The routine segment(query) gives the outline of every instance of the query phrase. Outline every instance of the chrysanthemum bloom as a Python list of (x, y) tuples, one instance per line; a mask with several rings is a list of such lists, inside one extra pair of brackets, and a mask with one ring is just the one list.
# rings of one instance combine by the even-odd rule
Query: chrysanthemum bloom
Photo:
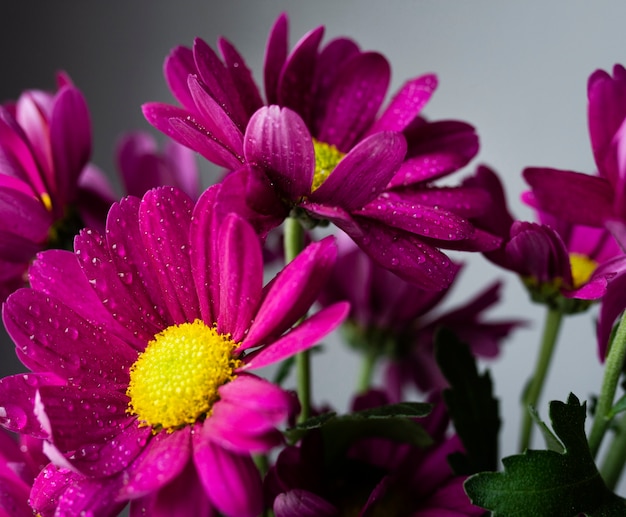
[(165, 143), (163, 150), (159, 151), (157, 143), (151, 135), (145, 132), (136, 131), (125, 135), (119, 140), (116, 150), (117, 167), (122, 179), (126, 195), (141, 197), (150, 189), (162, 186), (173, 186), (181, 190), (195, 200), (199, 197), (201, 190), (199, 173), (194, 154), (190, 149), (171, 140)]
[(503, 237), (503, 243), (499, 249), (485, 255), (500, 267), (516, 272), (521, 278), (535, 300), (558, 308), (566, 313), (583, 310), (589, 306), (589, 302), (600, 299), (605, 293), (609, 282), (625, 268), (626, 260), (616, 241), (606, 229), (573, 224), (538, 209), (537, 199), (531, 194), (524, 195), (523, 199), (537, 210), (538, 223), (517, 221), (510, 215), (500, 181), (495, 173), (483, 166), (470, 182), (479, 183), (492, 193), (495, 211), (492, 218), (479, 222), (491, 231)]
[[(330, 280), (320, 294), (321, 305), (330, 305), (340, 300), (350, 301), (350, 313), (343, 327), (349, 343), (366, 355), (382, 359), (385, 366), (385, 384), (394, 401), (400, 401), (405, 388), (412, 386), (426, 392), (443, 389), (447, 384), (436, 363), (434, 352), (434, 336), (437, 329), (443, 326), (452, 328), (462, 341), (468, 344), (476, 356), (493, 358), (498, 355), (501, 343), (513, 329), (521, 325), (520, 320), (486, 321), (484, 312), (498, 302), (501, 284), (496, 281), (473, 299), (457, 309), (437, 313), (437, 307), (454, 286), (440, 291), (423, 290), (413, 284), (404, 281), (378, 265), (347, 239), (338, 237), (339, 255)], [(455, 278), (462, 267), (453, 263)]]
[(166, 187), (150, 191), (140, 200), (131, 196), (111, 206), (105, 236), (90, 230), (82, 231), (75, 241), (75, 253), (57, 250), (44, 251), (29, 269), (31, 288), (18, 290), (6, 302), (2, 316), (21, 360), (33, 371), (0, 380), (1, 424), (10, 429), (46, 439), (45, 449), (54, 462), (36, 481), (35, 508), (46, 515), (79, 515), (82, 511), (111, 516), (131, 498), (133, 511), (172, 515), (175, 507), (201, 516), (215, 510), (226, 516), (257, 516), (262, 506), (260, 476), (249, 454), (265, 452), (283, 440), (277, 428), (298, 409), (294, 396), (250, 372), (313, 346), (340, 323), (347, 313), (347, 304), (337, 304), (313, 315), (296, 325), (312, 304), (329, 273), (337, 252), (333, 240), (325, 239), (309, 246), (264, 288), (261, 243), (250, 225), (238, 215), (222, 213), (215, 202), (222, 185), (216, 185), (204, 193), (195, 205), (182, 191)]
[(33, 511), (28, 502), (32, 485), (35, 478), (47, 462), (47, 459), (42, 458), (41, 450), (41, 442), (23, 439), (21, 443), (4, 430), (0, 430), (0, 517), (32, 517)]
[(24, 275), (30, 262), (38, 251), (48, 248), (70, 248), (75, 233), (85, 225), (103, 227), (107, 209), (113, 200), (113, 194), (104, 177), (96, 168), (88, 164), (91, 153), (91, 130), (88, 110), (81, 92), (64, 76), (59, 76), (59, 90), (55, 94), (34, 90), (24, 91), (15, 104), (0, 105), (0, 300), (4, 300), (8, 294), (24, 284)]
[(620, 65), (615, 65), (612, 76), (602, 70), (595, 71), (588, 79), (588, 124), (592, 149), (597, 169), (597, 175), (590, 175), (572, 171), (536, 167), (525, 169), (524, 175), (541, 210), (551, 213), (560, 218), (574, 224), (609, 228), (622, 247), (626, 249), (626, 145), (626, 69)]
[[(165, 63), (165, 74), (171, 89), (183, 108), (156, 103), (145, 104), (143, 113), (154, 126), (211, 161), (233, 170), (250, 163), (254, 169), (246, 168), (251, 191), (258, 191), (258, 183), (271, 184), (284, 204), (274, 209), (278, 223), (289, 213), (311, 223), (332, 221), (349, 235), (379, 263), (408, 279), (430, 289), (441, 289), (452, 281), (450, 261), (438, 248), (484, 251), (496, 247), (499, 240), (468, 223), (468, 217), (484, 214), (490, 199), (477, 188), (437, 188), (433, 182), (465, 165), (478, 151), (478, 139), (471, 125), (456, 121), (426, 122), (419, 114), (438, 84), (434, 75), (426, 75), (408, 81), (379, 115), (389, 84), (390, 66), (382, 54), (361, 51), (353, 41), (343, 38), (334, 39), (320, 50), (323, 26), (309, 32), (288, 55), (286, 16), (280, 16), (272, 30), (266, 51), (265, 84), (268, 107), (264, 107), (259, 90), (241, 56), (227, 40), (218, 41), (224, 62), (199, 38), (192, 49), (178, 46)], [(251, 193), (247, 198), (252, 206), (259, 203)]]
[[(458, 436), (446, 437), (447, 415), (440, 405), (428, 418), (418, 420), (433, 438), (434, 443), (427, 448), (421, 449), (382, 438), (365, 438), (350, 444), (348, 450), (336, 455), (325, 454), (324, 436), (316, 430), (306, 435), (299, 445), (286, 448), (279, 456), (275, 466), (266, 477), (266, 491), (273, 502), (275, 517), (346, 517), (356, 515), (381, 516), (433, 517), (438, 516), (461, 517), (482, 515), (484, 511), (472, 505), (463, 489), (464, 476), (454, 476), (447, 461), (447, 455), (464, 450)], [(354, 410), (365, 409), (388, 403), (384, 392), (372, 391), (356, 400)]]

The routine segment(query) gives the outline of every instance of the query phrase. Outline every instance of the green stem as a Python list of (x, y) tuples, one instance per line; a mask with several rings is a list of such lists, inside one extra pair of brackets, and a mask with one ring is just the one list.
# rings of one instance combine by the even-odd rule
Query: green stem
[(367, 348), (366, 352), (363, 356), (360, 373), (357, 385), (357, 393), (366, 393), (370, 387), (374, 371), (379, 356), (379, 352), (373, 345)]
[[(310, 416), (311, 397), (310, 390), (310, 358), (309, 351), (306, 350), (296, 355), (296, 366), (297, 392), (301, 406), (301, 411), (297, 421), (301, 422), (307, 420)], [(304, 232), (303, 228), (298, 220), (289, 216), (285, 221), (284, 240), (285, 261), (289, 264), (304, 248)]]
[(596, 409), (595, 416), (589, 436), (589, 448), (594, 458), (596, 456), (601, 444), (602, 440), (611, 421), (610, 412), (612, 408), (616, 390), (622, 370), (626, 353), (626, 311), (622, 316), (614, 338), (610, 345), (606, 361), (602, 386)]
[(558, 335), (562, 322), (563, 314), (559, 309), (548, 307), (547, 309), (541, 346), (532, 377), (522, 399), (523, 408), (522, 425), (520, 435), (520, 451), (522, 452), (529, 448), (533, 425), (532, 417), (528, 406), (536, 406), (541, 394), (554, 351)]
[(610, 490), (614, 490), (622, 474), (626, 461), (626, 414), (624, 414), (617, 424), (616, 434), (608, 449), (600, 471), (605, 483)]

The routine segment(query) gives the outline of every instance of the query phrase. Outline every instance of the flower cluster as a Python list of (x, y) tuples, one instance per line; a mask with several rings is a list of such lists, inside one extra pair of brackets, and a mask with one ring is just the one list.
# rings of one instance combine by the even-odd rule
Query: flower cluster
[[(215, 517), (479, 516), (490, 510), (496, 515), (622, 515), (626, 501), (612, 492), (626, 461), (626, 401), (615, 399), (626, 355), (626, 323), (615, 325), (626, 307), (626, 214), (622, 181), (626, 168), (626, 69), (616, 65), (613, 77), (600, 70), (589, 79), (589, 129), (598, 175), (534, 167), (522, 172), (532, 189), (522, 197), (537, 213), (537, 222), (518, 220), (511, 214), (499, 176), (483, 164), (454, 185), (447, 177), (467, 166), (479, 150), (476, 130), (463, 120), (428, 120), (422, 112), (438, 85), (434, 73), (411, 78), (388, 99), (391, 68), (386, 57), (342, 36), (323, 43), (324, 26), (311, 30), (289, 49), (287, 14), (280, 15), (269, 32), (261, 89), (238, 50), (224, 38), (213, 48), (201, 39), (173, 49), (165, 61), (165, 78), (177, 104), (145, 103), (142, 113), (165, 140), (162, 151), (153, 134), (136, 131), (120, 138), (115, 157), (124, 192), (118, 195), (91, 161), (90, 118), (86, 100), (66, 74), (59, 74), (57, 92), (30, 90), (0, 108), (0, 291), (3, 324), (26, 371), (0, 380), (0, 516), (115, 516), (128, 507), (130, 515)], [(498, 461), (500, 418), (491, 380), (476, 361), (497, 357), (506, 338), (527, 323), (523, 317), (493, 319), (486, 313), (501, 297), (502, 280), (491, 280), (471, 299), (453, 310), (443, 306), (465, 265), (455, 257), (468, 252), (480, 253), (491, 263), (518, 276), (533, 301), (546, 307), (545, 333), (536, 366), (524, 391), (520, 454)], [(536, 410), (563, 317), (584, 312), (600, 303), (597, 348), (606, 373), (588, 438), (584, 432), (585, 406), (575, 397), (550, 403), (551, 431)], [(351, 409), (343, 415), (317, 401), (311, 383), (311, 356), (336, 331), (363, 361)], [(194, 154), (224, 169), (221, 181), (203, 189)], [(612, 424), (616, 430), (604, 465), (596, 468), (597, 451)], [(529, 449), (535, 426), (543, 430), (549, 451)]]

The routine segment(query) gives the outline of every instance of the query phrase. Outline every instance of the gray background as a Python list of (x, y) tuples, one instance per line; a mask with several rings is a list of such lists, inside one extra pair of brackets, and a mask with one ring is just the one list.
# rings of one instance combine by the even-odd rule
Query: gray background
[[(525, 166), (540, 165), (591, 172), (594, 168), (586, 128), (586, 80), (595, 68), (610, 69), (614, 63), (626, 63), (626, 3), (575, 1), (445, 1), (441, 0), (259, 1), (132, 1), (88, 2), (84, 0), (36, 2), (4, 2), (0, 28), (0, 100), (15, 98), (23, 88), (54, 88), (54, 71), (64, 68), (86, 95), (92, 114), (95, 144), (94, 163), (113, 174), (112, 148), (120, 131), (148, 127), (138, 107), (145, 101), (172, 101), (162, 76), (162, 60), (176, 44), (190, 45), (196, 35), (213, 45), (218, 35), (224, 35), (237, 46), (259, 79), (267, 33), (278, 13), (287, 9), (291, 20), (291, 45), (310, 28), (323, 24), (327, 26), (326, 39), (344, 34), (356, 39), (363, 48), (382, 51), (393, 66), (392, 92), (407, 79), (428, 72), (438, 73), (440, 85), (424, 113), (432, 119), (455, 118), (473, 123), (481, 136), (481, 153), (464, 174), (472, 171), (477, 163), (486, 163), (502, 173), (513, 209), (519, 218), (529, 219), (532, 214), (517, 201), (525, 186), (519, 174)], [(508, 454), (515, 452), (519, 419), (518, 398), (536, 356), (543, 311), (530, 303), (515, 277), (493, 268), (479, 257), (472, 257), (450, 301), (458, 304), (495, 277), (507, 280), (503, 305), (493, 312), (494, 317), (525, 317), (532, 323), (507, 342), (500, 359), (487, 365), (492, 370), (506, 423), (502, 435), (502, 452)], [(601, 374), (592, 327), (596, 311), (566, 319), (544, 400), (565, 399), (571, 390), (583, 399), (599, 390)], [(355, 357), (335, 343), (315, 359), (315, 400), (345, 408), (358, 371)], [(12, 347), (4, 338), (2, 354), (2, 373), (13, 372)], [(546, 404), (539, 411), (546, 416)]]

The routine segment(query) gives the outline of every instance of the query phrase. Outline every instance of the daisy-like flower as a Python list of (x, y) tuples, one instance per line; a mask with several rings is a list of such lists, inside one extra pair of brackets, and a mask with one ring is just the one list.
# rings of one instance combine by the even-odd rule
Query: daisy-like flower
[(470, 180), (472, 184), (479, 183), (491, 192), (494, 203), (494, 214), (480, 223), (503, 237), (503, 243), (499, 249), (485, 255), (497, 265), (518, 273), (535, 301), (559, 307), (566, 312), (576, 312), (588, 307), (589, 301), (598, 300), (605, 294), (608, 283), (626, 267), (626, 258), (613, 237), (606, 229), (574, 224), (539, 209), (540, 204), (535, 196), (529, 193), (523, 196), (524, 201), (537, 210), (537, 223), (515, 220), (508, 210), (502, 186), (496, 174), (486, 167), (481, 167), (476, 175)]
[(548, 168), (533, 167), (524, 170), (524, 177), (531, 187), (535, 201), (541, 209), (571, 223), (597, 227), (608, 227), (622, 247), (626, 249), (626, 83), (626, 69), (620, 65), (615, 65), (612, 76), (603, 70), (596, 70), (588, 79), (588, 123), (591, 145), (597, 169), (597, 175), (590, 175), (578, 172)]
[(44, 449), (54, 462), (35, 481), (34, 508), (44, 515), (113, 515), (130, 499), (134, 516), (146, 511), (164, 515), (179, 505), (196, 515), (256, 516), (262, 509), (261, 480), (250, 454), (265, 452), (283, 440), (277, 428), (298, 410), (294, 396), (250, 372), (313, 346), (340, 323), (347, 313), (347, 304), (337, 304), (296, 323), (304, 316), (330, 272), (337, 250), (330, 238), (311, 244), (264, 288), (261, 242), (251, 226), (238, 215), (221, 212), (217, 201), (222, 185), (216, 185), (205, 192), (195, 205), (181, 190), (165, 187), (150, 191), (140, 200), (131, 196), (111, 206), (104, 235), (86, 229), (76, 237), (74, 253), (54, 249), (42, 253), (29, 269), (31, 287), (16, 291), (4, 304), (3, 319), (21, 360), (33, 371), (0, 380), (1, 423), (7, 428), (46, 440)]
[[(328, 306), (340, 300), (350, 301), (350, 313), (343, 327), (348, 342), (367, 357), (380, 359), (384, 366), (387, 391), (394, 401), (401, 401), (407, 387), (416, 387), (424, 393), (443, 389), (447, 384), (435, 360), (434, 345), (434, 335), (439, 327), (452, 328), (462, 341), (468, 344), (476, 356), (492, 358), (498, 355), (502, 341), (516, 328), (523, 324), (520, 320), (490, 321), (485, 320), (485, 311), (499, 302), (501, 283), (495, 282), (474, 298), (457, 309), (437, 312), (438, 307), (453, 287), (454, 283), (448, 288), (440, 291), (429, 291), (407, 282), (381, 267), (346, 238), (338, 237), (339, 255), (330, 280), (321, 292), (320, 301), (323, 306)], [(461, 265), (453, 263), (456, 278), (461, 269)]]
[(85, 225), (103, 227), (107, 209), (114, 198), (103, 174), (88, 163), (91, 153), (91, 131), (88, 109), (82, 94), (65, 76), (60, 75), (58, 92), (53, 94), (37, 90), (30, 90), (23, 93), (16, 102), (0, 106), (0, 300), (4, 300), (8, 294), (24, 284), (26, 269), (37, 252), (47, 248), (70, 248), (74, 235)]
[(429, 74), (409, 80), (379, 114), (390, 81), (390, 65), (380, 53), (361, 51), (353, 41), (339, 37), (320, 48), (323, 26), (310, 32), (288, 53), (286, 16), (281, 14), (269, 35), (264, 72), (267, 106), (263, 106), (262, 96), (240, 54), (223, 38), (218, 43), (224, 61), (204, 42), (197, 38), (193, 49), (178, 46), (165, 61), (165, 76), (181, 108), (153, 102), (142, 107), (149, 122), (179, 142), (195, 150), (209, 160), (233, 171), (245, 166), (250, 193), (247, 198), (252, 207), (259, 204), (252, 192), (258, 193), (259, 184), (271, 185), (282, 202), (272, 210), (278, 225), (288, 213), (312, 224), (331, 221), (347, 233), (380, 264), (408, 279), (430, 289), (441, 289), (452, 281), (450, 261), (438, 248), (484, 251), (497, 247), (499, 240), (471, 224), (467, 218), (485, 214), (490, 198), (478, 188), (438, 188), (433, 182), (465, 165), (478, 151), (478, 139), (471, 125), (456, 121), (427, 122), (419, 114), (437, 86), (436, 76)]
[(161, 186), (174, 186), (189, 195), (193, 200), (197, 200), (201, 192), (200, 177), (194, 154), (190, 149), (171, 140), (165, 143), (163, 150), (159, 151), (156, 141), (151, 135), (145, 132), (137, 131), (125, 135), (119, 140), (116, 151), (117, 167), (124, 185), (126, 194), (141, 198), (148, 190)]

